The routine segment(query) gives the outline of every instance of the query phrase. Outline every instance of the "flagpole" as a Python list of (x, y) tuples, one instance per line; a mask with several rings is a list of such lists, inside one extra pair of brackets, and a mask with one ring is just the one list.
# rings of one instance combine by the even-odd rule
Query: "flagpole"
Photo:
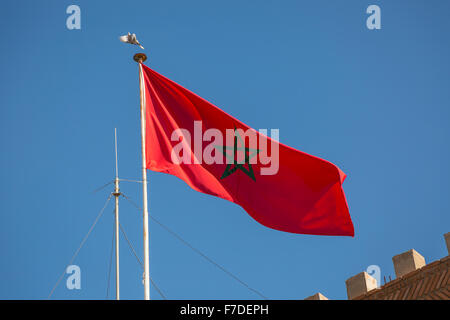
[(141, 135), (142, 157), (142, 176), (143, 198), (143, 236), (144, 258), (144, 296), (145, 300), (150, 300), (149, 261), (149, 239), (148, 216), (147, 184), (146, 160), (145, 143), (145, 92), (143, 75), (142, 68), (142, 64), (147, 58), (145, 54), (141, 53), (136, 53), (133, 58), (135, 61), (139, 63), (139, 71), (140, 93), (140, 105), (141, 127)]

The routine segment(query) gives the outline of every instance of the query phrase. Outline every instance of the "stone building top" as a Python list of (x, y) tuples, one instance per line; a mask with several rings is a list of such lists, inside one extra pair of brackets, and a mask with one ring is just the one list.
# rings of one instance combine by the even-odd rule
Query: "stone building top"
[[(349, 300), (450, 300), (450, 232), (444, 235), (448, 252), (447, 256), (439, 260), (426, 264), (425, 258), (419, 253), (413, 249), (397, 255), (392, 258), (396, 275), (395, 279), (379, 287), (375, 278), (370, 275), (366, 272), (362, 272), (346, 280), (347, 294)], [(322, 293), (317, 293), (304, 300), (329, 300)]]

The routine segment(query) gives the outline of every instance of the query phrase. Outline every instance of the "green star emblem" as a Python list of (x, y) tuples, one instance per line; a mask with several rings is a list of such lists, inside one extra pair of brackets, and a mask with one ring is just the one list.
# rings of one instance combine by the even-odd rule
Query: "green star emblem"
[[(232, 162), (227, 165), (224, 172), (221, 177), (221, 180), (229, 176), (238, 170), (238, 169), (242, 171), (253, 180), (256, 181), (254, 173), (252, 166), (249, 161), (261, 151), (257, 149), (249, 148), (245, 147), (245, 143), (235, 127), (234, 146), (215, 146), (216, 149), (223, 152), (224, 156)], [(237, 155), (238, 150), (244, 152), (245, 159), (244, 163), (238, 162)], [(238, 147), (238, 139), (241, 145), (242, 146)], [(244, 166), (247, 165), (248, 169)], [(231, 154), (228, 152), (231, 151)]]

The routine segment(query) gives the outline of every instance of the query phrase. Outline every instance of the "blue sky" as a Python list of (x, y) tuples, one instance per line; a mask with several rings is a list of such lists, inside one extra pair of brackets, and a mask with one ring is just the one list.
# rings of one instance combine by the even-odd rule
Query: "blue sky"
[[(355, 228), (355, 238), (288, 234), (267, 228), (252, 220), (241, 207), (229, 202), (193, 191), (177, 177), (150, 172), (150, 213), (187, 241), (266, 296), (273, 299), (302, 299), (319, 291), (331, 299), (346, 299), (345, 280), (375, 263), (381, 267), (381, 276), (395, 276), (391, 256), (414, 248), (430, 262), (448, 255), (442, 235), (450, 230), (449, 170), (450, 104), (450, 45), (448, 40), (450, 3), (446, 1), (350, 1), (125, 1), (18, 1), (1, 2), (0, 29), (2, 41), (0, 83), (1, 176), (0, 227), (0, 299), (45, 299), (103, 205), (112, 187), (93, 194), (93, 190), (114, 178), (114, 127), (118, 128), (120, 177), (140, 179), (140, 138), (138, 68), (132, 57), (140, 48), (120, 43), (117, 36), (134, 31), (146, 49), (147, 65), (208, 100), (253, 128), (279, 128), (282, 143), (333, 162), (348, 175), (344, 187)], [(150, 274), (169, 299), (259, 299), (256, 295), (193, 252), (155, 223), (150, 222)], [(64, 279), (52, 297), (59, 299), (105, 299), (113, 223), (113, 206), (111, 202), (76, 260), (82, 272), (81, 290), (67, 290)], [(121, 297), (142, 300), (141, 269), (121, 238)], [(142, 214), (125, 201), (121, 201), (120, 221), (138, 253), (142, 256)], [(381, 6), (381, 30), (367, 30), (365, 10), (371, 3)], [(81, 30), (66, 29), (66, 8), (73, 3), (81, 7)], [(123, 182), (120, 189), (136, 202), (141, 203), (141, 185)], [(152, 298), (161, 299), (152, 286)]]

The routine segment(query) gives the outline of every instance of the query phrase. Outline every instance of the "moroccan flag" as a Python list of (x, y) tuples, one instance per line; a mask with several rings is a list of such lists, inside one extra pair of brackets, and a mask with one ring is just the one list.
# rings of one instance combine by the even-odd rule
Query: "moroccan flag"
[(146, 156), (146, 168), (154, 171), (167, 173), (179, 177), (195, 190), (231, 201), (239, 205), (254, 219), (265, 226), (282, 231), (301, 234), (354, 236), (354, 231), (342, 185), (346, 175), (332, 163), (302, 152), (277, 142), (278, 137), (273, 137), (274, 130), (264, 132), (254, 130), (207, 101), (142, 64), (143, 79), (145, 92), (146, 124), (145, 136)]

